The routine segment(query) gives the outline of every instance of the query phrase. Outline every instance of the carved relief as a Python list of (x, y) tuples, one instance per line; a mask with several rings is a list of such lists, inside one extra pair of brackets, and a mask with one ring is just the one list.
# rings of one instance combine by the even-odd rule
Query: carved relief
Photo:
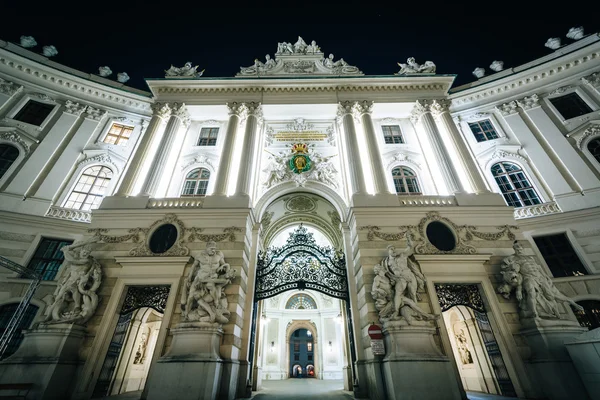
[(586, 140), (587, 138), (596, 136), (600, 136), (600, 125), (596, 124), (594, 124), (585, 130), (581, 136), (577, 139), (576, 143), (577, 147), (581, 150), (583, 150), (583, 144)]
[(583, 82), (584, 82), (594, 87), (596, 87), (600, 86), (600, 72), (596, 72), (588, 76), (581, 78)]
[[(184, 244), (184, 236), (185, 228), (183, 222), (174, 214), (167, 214), (164, 218), (155, 222), (148, 228), (138, 228), (140, 232), (144, 232), (145, 238), (140, 245), (134, 248), (129, 251), (129, 256), (185, 256), (189, 254), (189, 249)], [(169, 249), (162, 253), (157, 254), (152, 252), (149, 247), (150, 233), (163, 224), (173, 224), (177, 229), (177, 239), (173, 245)]]
[(537, 94), (533, 94), (533, 95), (526, 97), (525, 96), (522, 100), (518, 100), (517, 103), (519, 106), (525, 110), (527, 110), (541, 106), (540, 105), (539, 100), (540, 100)]
[(308, 212), (316, 210), (317, 206), (316, 202), (307, 196), (302, 195), (298, 195), (285, 200), (285, 208), (290, 211), (295, 212)]
[(75, 102), (70, 101), (72, 100), (67, 100), (65, 103), (65, 111), (63, 112), (77, 116), (79, 116), (86, 110), (86, 106)]
[(87, 115), (86, 118), (87, 118), (98, 121), (102, 120), (107, 114), (108, 113), (104, 110), (103, 110), (89, 106), (87, 106), (85, 111)]
[(8, 132), (0, 132), (0, 139), (18, 144), (20, 146), (21, 146), (25, 153), (25, 155), (29, 154), (30, 149), (28, 145), (23, 140), (16, 131), (10, 131)]
[(7, 96), (11, 96), (17, 93), (23, 89), (23, 86), (17, 84), (0, 78), (0, 93), (6, 94)]
[(511, 101), (511, 102), (500, 105), (496, 107), (503, 117), (504, 116), (508, 116), (519, 113), (518, 112), (518, 107), (517, 102), (513, 101)]
[(201, 228), (189, 228), (185, 231), (190, 233), (187, 240), (191, 242), (198, 240), (198, 241), (207, 242), (211, 241), (215, 242), (219, 242), (223, 241), (227, 239), (231, 242), (235, 242), (236, 240), (235, 232), (240, 232), (244, 231), (240, 228), (232, 227), (227, 228), (223, 229), (224, 233), (211, 235), (200, 233), (204, 230)]

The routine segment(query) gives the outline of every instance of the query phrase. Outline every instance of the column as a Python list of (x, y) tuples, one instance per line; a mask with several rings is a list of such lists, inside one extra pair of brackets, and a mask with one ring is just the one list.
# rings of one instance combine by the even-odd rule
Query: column
[(367, 194), (363, 172), (360, 160), (360, 149), (358, 145), (357, 136), (352, 113), (353, 103), (348, 101), (339, 102), (337, 114), (338, 122), (342, 124), (345, 138), (345, 150), (348, 160), (348, 165), (350, 172), (350, 186), (351, 188), (350, 195), (359, 194), (363, 195)]
[(186, 107), (184, 103), (173, 103), (170, 105), (172, 112), (164, 132), (144, 183), (142, 187), (141, 194), (145, 196), (154, 196), (157, 190), (177, 135), (182, 125), (189, 125), (189, 115)]
[(411, 114), (411, 120), (415, 126), (420, 126), (427, 136), (433, 152), (435, 159), (443, 177), (446, 186), (451, 193), (464, 192), (462, 185), (449, 155), (443, 143), (436, 125), (430, 111), (430, 104), (424, 101), (417, 100), (414, 108)]
[(132, 157), (128, 168), (124, 174), (118, 190), (115, 194), (117, 196), (123, 196), (134, 195), (133, 191), (135, 184), (138, 180), (143, 170), (143, 167), (150, 154), (151, 146), (163, 122), (167, 120), (171, 114), (171, 107), (166, 103), (156, 103), (152, 105), (153, 115), (147, 128), (142, 138)]
[(0, 110), (7, 104), (14, 95), (20, 92), (23, 88), (23, 86), (0, 78)]
[(359, 117), (362, 123), (367, 145), (367, 150), (371, 163), (371, 167), (375, 192), (375, 194), (390, 194), (380, 151), (378, 146), (377, 139), (371, 115), (373, 108), (373, 101), (361, 101), (354, 104), (353, 109), (354, 113)]
[(600, 181), (565, 137), (543, 109), (536, 94), (516, 102), (523, 109), (533, 125), (536, 127), (539, 133), (539, 137), (543, 138), (564, 166), (567, 172), (572, 176), (579, 186), (582, 191), (600, 187)]
[(245, 116), (247, 108), (245, 104), (234, 102), (232, 103), (227, 103), (228, 112), (230, 117), (229, 120), (223, 143), (223, 147), (219, 163), (219, 167), (216, 176), (213, 195), (218, 196), (226, 196), (228, 187), (228, 179), (231, 166), (235, 139), (238, 126), (240, 122), (241, 118)]
[(256, 169), (258, 146), (257, 134), (259, 125), (262, 124), (262, 108), (260, 103), (252, 102), (245, 103), (247, 110), (247, 115), (245, 131), (240, 143), (240, 145), (243, 150), (241, 156), (240, 165), (237, 183), (237, 188), (236, 195), (244, 195), (249, 196), (251, 192), (253, 177), (252, 172)]
[(436, 122), (442, 125), (443, 129), (447, 132), (449, 137), (458, 157), (457, 163), (461, 166), (465, 173), (470, 185), (474, 192), (478, 194), (483, 193), (489, 193), (484, 180), (480, 173), (474, 158), (471, 154), (460, 132), (457, 128), (449, 112), (449, 100), (434, 100), (431, 106), (431, 111)]

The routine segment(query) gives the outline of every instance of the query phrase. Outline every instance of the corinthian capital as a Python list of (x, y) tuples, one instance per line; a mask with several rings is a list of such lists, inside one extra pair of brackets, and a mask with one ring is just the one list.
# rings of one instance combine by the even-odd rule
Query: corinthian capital
[(162, 119), (166, 119), (170, 116), (172, 111), (168, 103), (155, 103), (151, 105), (152, 112), (153, 110), (153, 115), (158, 117)]
[(536, 93), (532, 95), (521, 100), (517, 100), (517, 104), (522, 108), (525, 110), (527, 110), (538, 107), (540, 106), (539, 99), (539, 98)]
[(263, 115), (261, 103), (257, 102), (247, 102), (245, 104), (247, 111), (247, 115), (249, 116), (253, 116), (257, 119), (258, 123), (262, 123)]
[(496, 107), (500, 112), (503, 116), (507, 116), (512, 115), (518, 113), (518, 109), (517, 111), (518, 106), (516, 102), (512, 101), (508, 103), (505, 103)]
[(434, 117), (439, 117), (442, 113), (447, 112), (449, 111), (449, 107), (451, 103), (449, 100), (444, 99), (441, 99), (437, 100), (433, 100), (430, 109)]
[(418, 122), (425, 113), (430, 112), (430, 105), (428, 101), (424, 100), (417, 100), (416, 102), (415, 100), (415, 105), (411, 113), (410, 120), (414, 123)]
[(596, 72), (588, 76), (581, 78), (582, 81), (594, 87), (596, 87), (600, 86), (600, 72)]
[(75, 102), (70, 101), (72, 100), (67, 100), (65, 103), (65, 111), (63, 112), (77, 116), (79, 116), (85, 111), (86, 107), (86, 106), (80, 104)]
[(336, 114), (336, 119), (338, 123), (341, 123), (344, 116), (353, 114), (353, 107), (354, 103), (350, 101), (342, 101), (338, 103), (338, 108)]
[(23, 86), (17, 84), (0, 78), (0, 93), (7, 94), (5, 95), (11, 96), (23, 89)]
[(244, 118), (247, 112), (247, 106), (243, 103), (232, 102), (226, 104), (228, 111), (229, 116), (235, 115), (241, 118)]
[(96, 108), (89, 106), (87, 106), (85, 110), (86, 114), (87, 114), (86, 118), (98, 121), (102, 120), (107, 114), (107, 111)]
[(358, 101), (353, 104), (352, 109), (356, 117), (360, 117), (364, 114), (372, 114), (374, 103), (373, 101), (363, 100), (365, 101)]
[(172, 112), (171, 115), (181, 120), (181, 121), (186, 127), (189, 126), (190, 122), (190, 116), (186, 106), (184, 103), (173, 103), (171, 104), (171, 108)]

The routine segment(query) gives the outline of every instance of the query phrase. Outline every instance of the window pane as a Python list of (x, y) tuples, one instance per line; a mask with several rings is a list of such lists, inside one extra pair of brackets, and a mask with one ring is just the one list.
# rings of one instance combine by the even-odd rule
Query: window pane
[(216, 145), (216, 139), (218, 135), (219, 128), (202, 128), (200, 132), (198, 143), (197, 145), (200, 146), (212, 146)]
[(504, 162), (495, 164), (490, 168), (500, 190), (509, 206), (520, 207), (533, 205), (541, 203), (538, 195), (519, 166), (511, 163)]
[[(19, 324), (14, 332), (14, 334), (7, 346), (1, 359), (4, 359), (15, 353), (19, 347), (24, 337), (22, 330), (30, 328), (31, 325), (38, 311), (38, 307), (34, 305), (30, 304), (26, 309), (24, 314)], [(12, 318), (18, 307), (18, 303), (13, 303), (1, 306), (0, 308), (0, 336), (5, 332)]]
[(565, 120), (590, 113), (592, 110), (581, 98), (577, 93), (572, 93), (559, 97), (550, 99), (550, 101), (559, 112)]
[(64, 259), (64, 255), (60, 249), (65, 246), (73, 243), (73, 240), (66, 240), (42, 238), (33, 256), (28, 265), (28, 268), (32, 269), (42, 274), (42, 280), (53, 280), (55, 277), (58, 270)]
[(13, 119), (17, 120), (34, 125), (40, 126), (49, 115), (55, 106), (52, 104), (43, 103), (33, 100), (29, 100), (17, 113), (13, 118)]
[(0, 180), (18, 157), (20, 151), (16, 147), (6, 144), (0, 144)]
[(82, 174), (70, 195), (64, 205), (64, 207), (87, 211), (98, 208), (112, 177), (112, 170), (104, 166), (94, 166), (85, 170)]
[(131, 134), (133, 130), (133, 127), (123, 125), (114, 123), (111, 127), (104, 140), (104, 142), (110, 144), (125, 145), (128, 141)]
[(385, 144), (400, 144), (404, 142), (401, 131), (399, 125), (382, 125), (382, 129), (384, 137)]
[(587, 147), (590, 152), (595, 159), (600, 163), (600, 138), (595, 138), (589, 142)]
[(578, 276), (587, 275), (588, 273), (572, 246), (566, 234), (562, 234), (534, 237), (535, 242), (554, 277)]
[(582, 311), (573, 309), (579, 323), (582, 327), (586, 327), (591, 330), (600, 327), (600, 301), (596, 300), (582, 300), (576, 302), (585, 309)]

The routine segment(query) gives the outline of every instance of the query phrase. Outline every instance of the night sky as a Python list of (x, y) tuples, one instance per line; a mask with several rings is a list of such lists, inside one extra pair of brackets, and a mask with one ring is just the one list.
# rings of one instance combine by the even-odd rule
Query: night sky
[(147, 90), (144, 78), (161, 78), (169, 65), (181, 66), (188, 60), (206, 70), (203, 77), (232, 77), (239, 71), (239, 67), (252, 65), (255, 58), (263, 59), (268, 52), (273, 57), (278, 42), (296, 42), (298, 34), (308, 43), (314, 39), (326, 55), (331, 53), (358, 67), (367, 75), (391, 75), (399, 70), (397, 64), (412, 56), (420, 63), (430, 60), (437, 64), (437, 74), (457, 74), (454, 87), (475, 80), (471, 72), (480, 65), (490, 72), (489, 65), (495, 59), (504, 61), (505, 68), (519, 65), (553, 52), (543, 45), (549, 37), (561, 37), (563, 44), (572, 43), (565, 35), (570, 27), (583, 26), (586, 34), (600, 32), (599, 6), (597, 1), (524, 1), (433, 2), (425, 0), (386, 2), (375, 0), (333, 2), (289, 1), (219, 1), (209, 2), (172, 0), (153, 3), (140, 1), (98, 1), (60, 2), (13, 0), (3, 4), (0, 39), (17, 43), (21, 35), (32, 35), (39, 44), (31, 50), (40, 52), (43, 45), (55, 45), (59, 53), (52, 60), (84, 72), (98, 73), (98, 66), (108, 65), (114, 73), (108, 78), (115, 79), (117, 72), (126, 71), (131, 78), (127, 85)]

